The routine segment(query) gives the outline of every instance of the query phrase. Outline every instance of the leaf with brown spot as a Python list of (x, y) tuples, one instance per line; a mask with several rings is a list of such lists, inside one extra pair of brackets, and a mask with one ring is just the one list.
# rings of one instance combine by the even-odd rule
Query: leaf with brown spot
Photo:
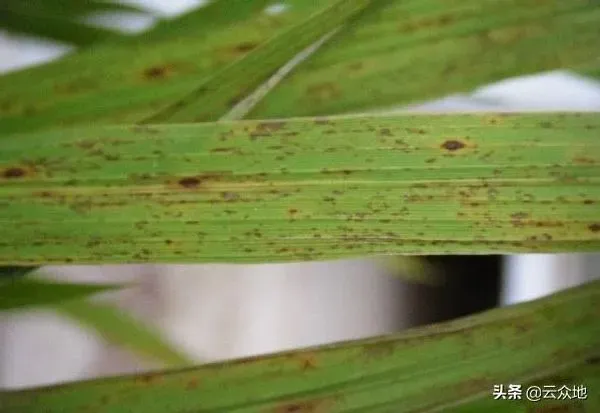
[[(23, 391), (0, 391), (0, 405), (12, 413), (44, 412), (49, 413), (75, 413), (92, 406), (100, 413), (109, 413), (116, 408), (133, 413), (184, 413), (200, 411), (261, 413), (270, 412), (305, 412), (320, 413), (360, 411), (410, 413), (418, 411), (528, 413), (532, 407), (584, 408), (591, 412), (600, 407), (600, 398), (591, 391), (600, 381), (600, 364), (586, 362), (598, 357), (600, 326), (597, 322), (597, 303), (600, 298), (600, 280), (519, 305), (503, 307), (456, 320), (412, 329), (388, 336), (322, 346), (296, 352), (288, 352), (202, 365), (190, 368), (66, 384)], [(588, 400), (549, 400), (532, 404), (522, 400), (498, 401), (491, 396), (493, 384), (520, 383), (525, 388), (529, 385), (585, 384), (588, 388)], [(313, 368), (302, 370), (303, 360), (318, 364)], [(107, 397), (111, 398), (110, 406), (101, 404)], [(518, 330), (515, 325), (527, 327)]]

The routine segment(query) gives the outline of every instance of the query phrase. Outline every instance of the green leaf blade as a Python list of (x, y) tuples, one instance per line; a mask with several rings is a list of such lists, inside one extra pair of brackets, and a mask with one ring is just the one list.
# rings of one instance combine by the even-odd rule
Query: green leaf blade
[[(478, 402), (487, 407), (494, 383), (528, 383), (549, 380), (543, 384), (558, 384), (561, 374), (573, 374), (574, 378), (597, 377), (597, 362), (600, 332), (597, 302), (600, 297), (600, 282), (595, 282), (541, 300), (491, 311), (451, 322), (411, 330), (397, 335), (236, 361), (210, 364), (192, 369), (76, 383), (67, 385), (0, 394), (0, 401), (14, 413), (30, 413), (42, 407), (49, 413), (57, 412), (68, 413), (92, 407), (101, 412), (180, 413), (192, 411), (219, 411), (235, 413), (249, 413), (287, 411), (368, 412), (417, 412), (442, 410)], [(585, 408), (598, 405), (598, 395), (591, 392)], [(498, 412), (506, 408), (499, 401)], [(522, 409), (532, 406), (520, 404)]]
[[(191, 93), (182, 99), (175, 102), (159, 112), (144, 120), (144, 123), (171, 123), (194, 122), (217, 120), (231, 109), (234, 105), (267, 80), (269, 76), (300, 52), (368, 7), (373, 2), (370, 0), (341, 0), (323, 8), (303, 22), (296, 25), (278, 36), (271, 39), (262, 46), (209, 78)], [(212, 102), (208, 106), (205, 102)]]
[(22, 277), (5, 281), (0, 281), (0, 311), (44, 306), (80, 298), (97, 293), (110, 291), (122, 287), (117, 285), (72, 283), (66, 283), (55, 281), (50, 281), (26, 277)]
[(110, 304), (79, 300), (55, 305), (53, 309), (77, 322), (82, 326), (90, 328), (101, 337), (109, 342), (128, 349), (141, 356), (164, 363), (168, 366), (185, 366), (191, 363), (190, 359), (164, 340), (159, 332), (141, 322)]
[(319, 2), (307, 2), (303, 0), (288, 0), (289, 9), (273, 17), (263, 13), (266, 1), (220, 0), (179, 17), (161, 22), (154, 29), (136, 36), (128, 36), (98, 44), (45, 65), (5, 75), (0, 77), (0, 130), (4, 135), (66, 125), (106, 122), (117, 123), (134, 123), (148, 117), (198, 87), (199, 82), (234, 62), (317, 12), (332, 5), (335, 0), (323, 0)]
[(593, 251), (600, 247), (600, 148), (597, 138), (600, 122), (598, 114), (562, 114), (408, 116), (308, 119), (268, 122), (251, 121), (139, 127), (113, 126), (24, 135), (0, 143), (0, 218), (10, 243), (0, 244), (0, 262), (5, 265), (50, 262), (112, 263), (127, 262), (221, 262), (237, 263), (302, 261), (389, 254), (479, 254), (520, 252)]
[(338, 34), (333, 42), (325, 45), (281, 83), (249, 113), (248, 118), (255, 119), (342, 114), (409, 104), (469, 91), (479, 86), (511, 77), (562, 68), (575, 69), (597, 61), (600, 35), (600, 8), (597, 2), (582, 0), (567, 2), (556, 0), (541, 2), (533, 0), (479, 0), (449, 3), (442, 0), (427, 1), (385, 1)]

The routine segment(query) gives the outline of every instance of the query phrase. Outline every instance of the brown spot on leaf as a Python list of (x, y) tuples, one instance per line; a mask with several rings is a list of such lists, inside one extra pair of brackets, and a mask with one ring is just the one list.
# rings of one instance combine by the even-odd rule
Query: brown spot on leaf
[(449, 139), (451, 140), (447, 140), (442, 144), (442, 148), (443, 148), (449, 151), (454, 151), (459, 150), (465, 147), (464, 143), (460, 141), (453, 139)]
[(196, 378), (192, 378), (186, 383), (185, 388), (188, 390), (193, 390), (197, 388), (199, 384), (199, 380)]
[(160, 380), (160, 376), (156, 374), (150, 373), (148, 374), (144, 374), (138, 377), (136, 381), (141, 384), (146, 385), (152, 384)]
[(18, 167), (10, 167), (12, 168), (8, 168), (3, 171), (3, 177), (7, 179), (17, 179), (22, 177), (26, 175), (26, 171), (22, 168)]
[(272, 412), (275, 413), (322, 413), (330, 411), (333, 406), (339, 398), (337, 397), (330, 397), (332, 398), (315, 399), (285, 403), (275, 408)]
[(221, 147), (217, 148), (214, 148), (210, 150), (210, 152), (217, 153), (234, 153), (238, 151), (238, 149), (237, 148), (229, 147), (227, 148)]
[(236, 52), (245, 53), (250, 51), (254, 49), (258, 46), (258, 44), (254, 42), (243, 42), (241, 43), (240, 43), (235, 46), (235, 50)]
[(315, 355), (311, 353), (305, 353), (307, 354), (302, 354), (298, 356), (298, 359), (300, 364), (300, 368), (304, 371), (314, 369), (317, 367), (317, 361)]
[(189, 189), (198, 187), (200, 185), (200, 181), (198, 178), (194, 177), (184, 177), (186, 178), (181, 178), (178, 182), (182, 187), (187, 188)]
[(267, 122), (262, 122), (258, 124), (256, 129), (259, 131), (268, 131), (270, 132), (277, 131), (285, 127), (286, 123), (287, 122), (281, 121), (271, 121)]
[(587, 157), (583, 156), (581, 156), (573, 158), (573, 162), (579, 164), (588, 164), (592, 165), (596, 163), (596, 161), (592, 158)]
[(588, 229), (592, 232), (599, 232), (600, 230), (600, 225), (599, 223), (589, 224)]
[(150, 67), (144, 70), (144, 77), (149, 80), (153, 80), (162, 79), (168, 76), (169, 75), (171, 70), (169, 66), (164, 65), (160, 66), (161, 65), (157, 66)]
[(425, 130), (418, 128), (408, 128), (406, 129), (409, 133), (420, 134), (422, 135), (426, 133)]

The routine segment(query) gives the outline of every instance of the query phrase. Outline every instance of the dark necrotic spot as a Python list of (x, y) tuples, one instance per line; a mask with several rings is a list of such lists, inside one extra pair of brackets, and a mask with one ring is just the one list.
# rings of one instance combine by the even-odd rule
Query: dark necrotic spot
[(11, 168), (9, 168), (4, 171), (3, 176), (8, 179), (20, 178), (21, 177), (25, 176), (26, 172), (21, 168), (15, 167)]
[(455, 151), (464, 148), (465, 144), (457, 140), (448, 140), (443, 143), (442, 147), (447, 150), (450, 151)]
[(235, 49), (236, 51), (244, 53), (244, 52), (248, 52), (254, 49), (258, 46), (258, 44), (251, 42), (244, 42), (237, 45), (236, 45)]
[(166, 77), (168, 74), (168, 67), (164, 66), (156, 66), (148, 68), (144, 71), (144, 77), (148, 79), (160, 79)]
[(186, 177), (179, 180), (179, 183), (182, 187), (187, 188), (193, 188), (197, 187), (200, 183), (199, 179), (195, 177)]
[(599, 232), (600, 230), (600, 224), (598, 223), (593, 223), (595, 224), (590, 224), (588, 227), (590, 231), (595, 232)]

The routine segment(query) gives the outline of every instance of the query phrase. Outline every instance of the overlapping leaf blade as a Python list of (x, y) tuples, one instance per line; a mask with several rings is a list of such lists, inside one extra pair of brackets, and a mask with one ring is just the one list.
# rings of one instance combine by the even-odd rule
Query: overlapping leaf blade
[(111, 304), (85, 301), (80, 299), (55, 305), (53, 309), (74, 320), (79, 324), (92, 330), (105, 340), (111, 343), (133, 351), (143, 357), (162, 362), (169, 366), (185, 366), (191, 364), (191, 360), (164, 339), (159, 331), (135, 318)]
[(0, 133), (6, 134), (43, 128), (55, 128), (66, 125), (102, 122), (138, 122), (194, 90), (206, 78), (262, 45), (270, 39), (333, 4), (334, 0), (311, 2), (300, 0), (288, 0), (289, 9), (284, 13), (269, 16), (263, 12), (266, 1), (219, 0), (205, 8), (201, 8), (178, 18), (160, 23), (156, 28), (139, 36), (100, 44), (46, 65), (0, 77)]
[(119, 35), (112, 30), (95, 27), (82, 21), (81, 18), (96, 12), (141, 12), (141, 9), (131, 5), (108, 1), (86, 0), (3, 0), (0, 4), (0, 29), (23, 34), (30, 35), (81, 46), (87, 46)]
[(145, 120), (148, 123), (174, 123), (215, 120), (225, 113), (236, 103), (265, 81), (278, 69), (298, 53), (351, 18), (365, 9), (373, 1), (369, 0), (338, 0), (320, 10), (309, 18), (270, 40), (265, 44), (225, 69), (211, 76), (184, 98), (177, 101)]
[(80, 298), (100, 292), (104, 292), (120, 288), (120, 286), (114, 285), (98, 284), (68, 283), (25, 277), (20, 277), (0, 281), (0, 311), (4, 310), (19, 309), (27, 307), (37, 307), (49, 305)]
[[(69, 413), (93, 408), (99, 413), (180, 413), (196, 411), (237, 413), (309, 411), (318, 412), (397, 412), (452, 411), (449, 407), (478, 399), (475, 403), (503, 412), (507, 410), (501, 401), (494, 405), (487, 402), (495, 383), (526, 383), (545, 379), (544, 384), (557, 384), (565, 378), (597, 377), (600, 333), (598, 302), (600, 298), (600, 283), (596, 282), (545, 299), (517, 306), (494, 310), (457, 321), (421, 328), (395, 336), (226, 363), (211, 364), (186, 370), (87, 382), (0, 395), (0, 403), (13, 413), (27, 413), (39, 411)], [(584, 407), (591, 412), (599, 405), (598, 393), (590, 393)], [(520, 409), (532, 407), (521, 404)], [(572, 404), (583, 403), (573, 399)], [(474, 410), (455, 409), (462, 412)]]
[(444, 0), (411, 0), (407, 1), (381, 1), (360, 19), (348, 26), (285, 80), (247, 116), (257, 119), (297, 116), (313, 116), (355, 112), (382, 107), (412, 103), (460, 92), (509, 77), (559, 68), (582, 68), (598, 60), (600, 47), (600, 4), (596, 1), (578, 0), (566, 2), (559, 0), (541, 1), (531, 0), (481, 0), (448, 2)]
[[(588, 74), (591, 64), (597, 60), (599, 16), (596, 2), (576, 1), (571, 2), (520, 0), (494, 0), (462, 2), (457, 5), (432, 0), (403, 2), (378, 0), (348, 31), (340, 33), (316, 59), (312, 58), (249, 116), (254, 117), (292, 116), (311, 113), (337, 113), (418, 100), (460, 91), (508, 76), (562, 67), (581, 67)], [(201, 81), (301, 21), (333, 4), (333, 0), (318, 2), (290, 1), (286, 12), (275, 16), (269, 16), (243, 2), (216, 2), (209, 11), (201, 9), (191, 14), (160, 25), (155, 29), (130, 41), (113, 42), (42, 67), (0, 78), (0, 132), (9, 133), (68, 124), (103, 121), (132, 123), (148, 117), (198, 87)], [(243, 73), (251, 73), (265, 62), (249, 59)], [(237, 97), (252, 91), (239, 89)], [(206, 36), (206, 27), (211, 28), (211, 36)], [(213, 17), (219, 15), (233, 17), (220, 19)]]
[(262, 262), (325, 259), (382, 254), (441, 254), (572, 251), (594, 251), (600, 247), (600, 144), (597, 139), (600, 119), (596, 114), (564, 114), (415, 116), (308, 119), (268, 122), (250, 121), (140, 127), (118, 126), (67, 130), (20, 136), (0, 142), (0, 218), (6, 241), (0, 243), (1, 264), (35, 264), (45, 262)]

